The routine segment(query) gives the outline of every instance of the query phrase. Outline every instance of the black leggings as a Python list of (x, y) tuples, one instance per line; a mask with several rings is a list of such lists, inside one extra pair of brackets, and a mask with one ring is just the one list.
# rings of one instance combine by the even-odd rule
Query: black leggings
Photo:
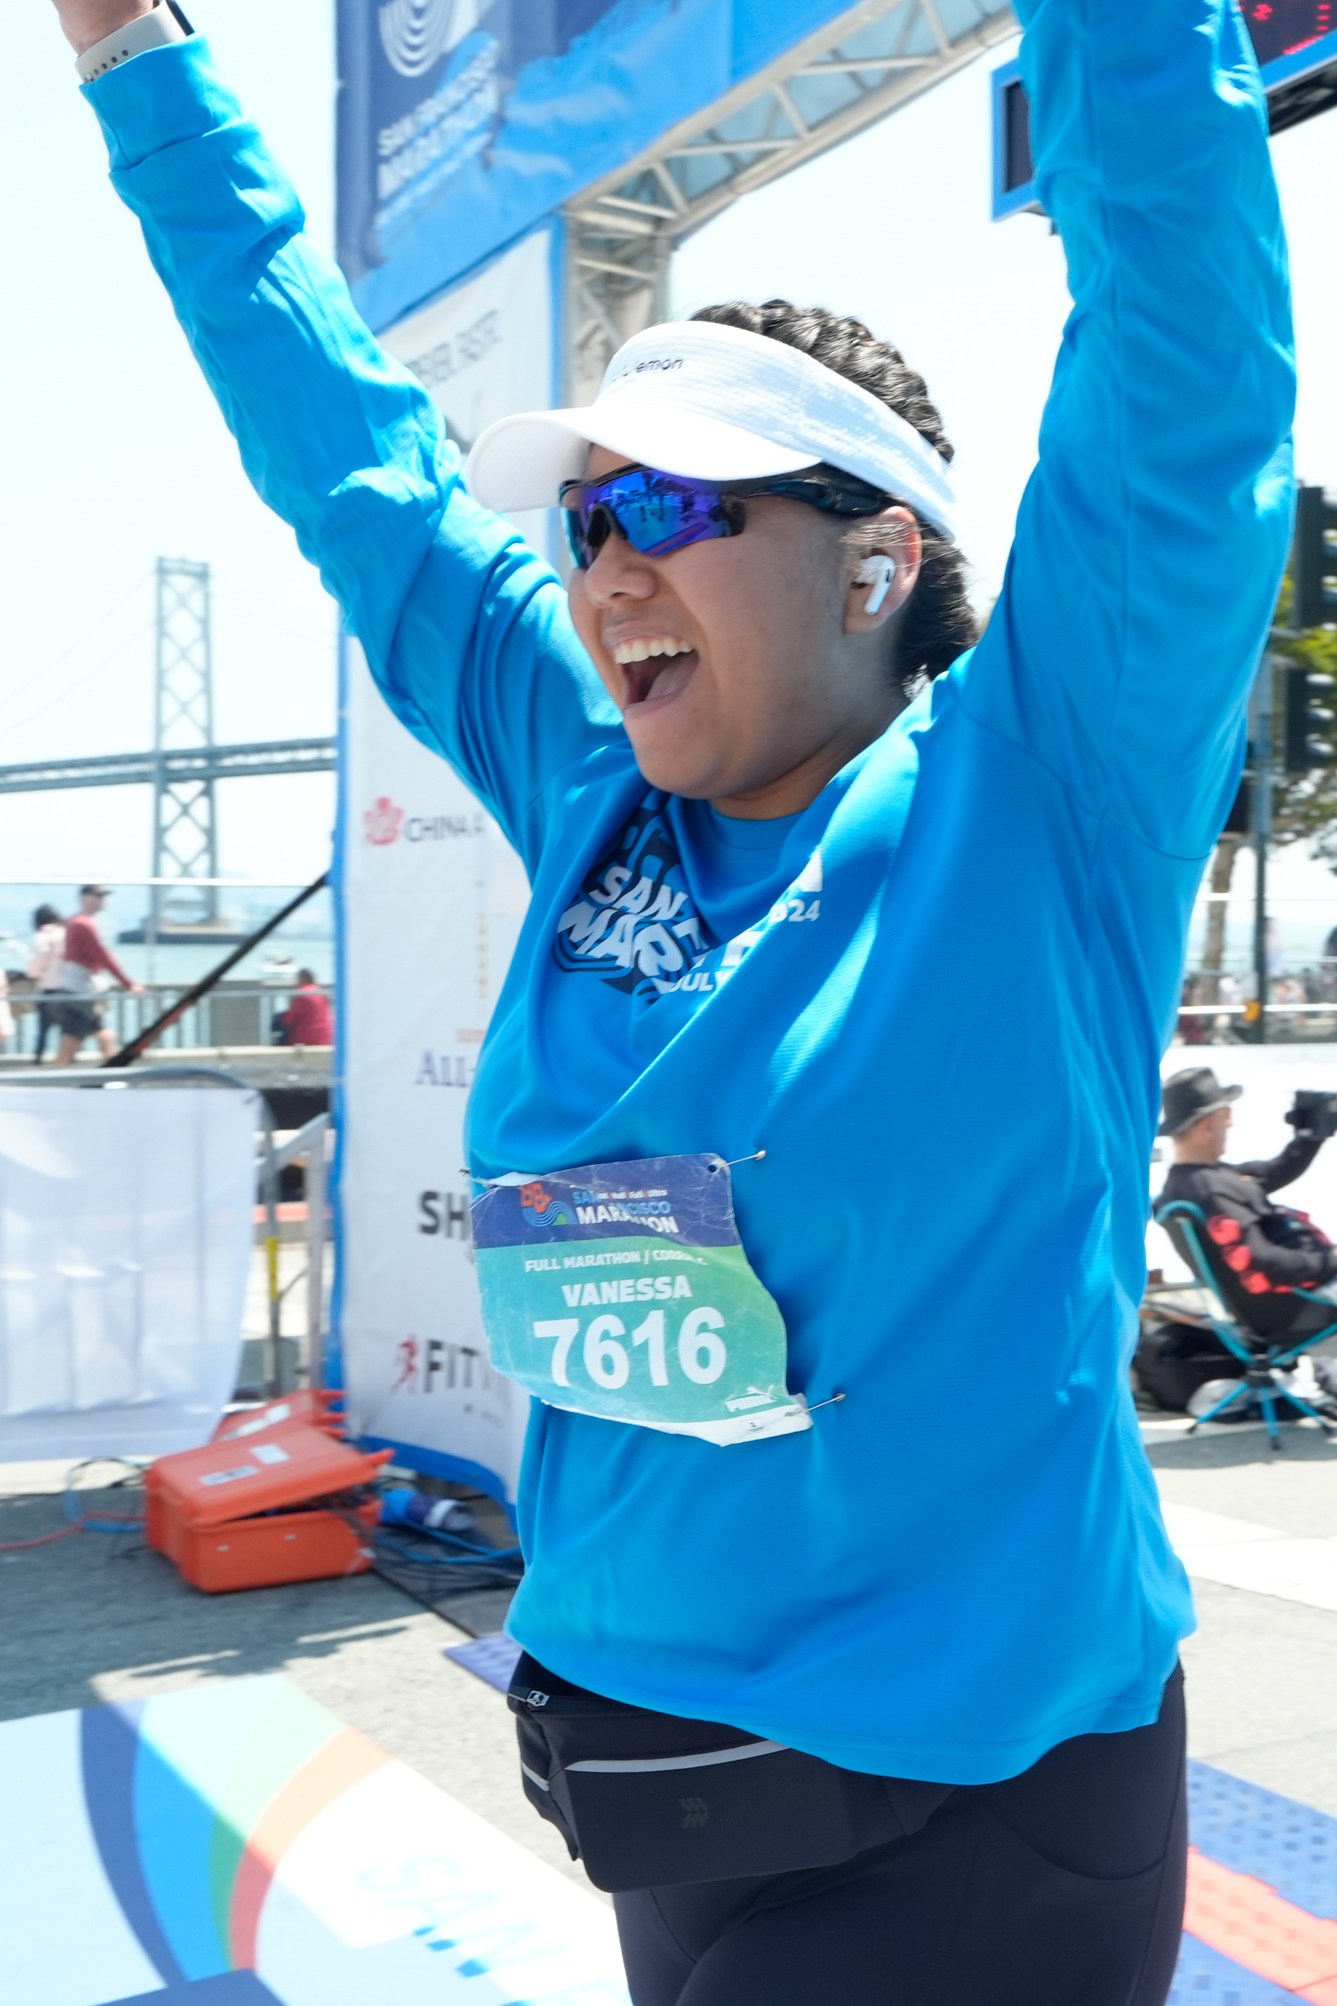
[(1185, 1739), (1182, 1675), (1175, 1671), (1156, 1724), (1123, 1733), (1081, 1736), (1058, 1745), (1027, 1772), (1000, 1784), (956, 1789), (919, 1834), (871, 1849), (837, 1867), (762, 1878), (671, 1886), (614, 1896), (617, 1921), (634, 2006), (993, 2006), (1163, 2006), (1172, 1980), (1182, 1925), (1186, 1870)]

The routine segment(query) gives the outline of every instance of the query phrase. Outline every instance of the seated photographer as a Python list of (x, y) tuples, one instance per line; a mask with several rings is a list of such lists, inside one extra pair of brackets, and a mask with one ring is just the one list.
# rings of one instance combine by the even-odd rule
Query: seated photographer
[(1161, 1135), (1173, 1138), (1175, 1160), (1155, 1207), (1178, 1201), (1197, 1205), (1206, 1220), (1205, 1250), (1229, 1312), (1246, 1330), (1266, 1339), (1299, 1338), (1337, 1320), (1337, 1304), (1324, 1287), (1337, 1279), (1337, 1250), (1306, 1214), (1273, 1204), (1269, 1194), (1293, 1182), (1309, 1168), (1325, 1140), (1337, 1130), (1337, 1104), (1330, 1094), (1301, 1091), (1286, 1117), (1297, 1133), (1276, 1158), (1233, 1165), (1223, 1160), (1233, 1104), (1243, 1090), (1238, 1086), (1223, 1087), (1209, 1067), (1182, 1070), (1164, 1083)]

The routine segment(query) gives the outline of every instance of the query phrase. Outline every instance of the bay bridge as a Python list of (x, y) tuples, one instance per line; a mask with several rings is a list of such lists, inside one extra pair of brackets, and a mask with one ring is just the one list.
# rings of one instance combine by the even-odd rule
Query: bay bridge
[(336, 764), (336, 739), (325, 736), (219, 744), (214, 740), (213, 663), (210, 565), (192, 560), (158, 558), (155, 569), (154, 662), (154, 734), (152, 747), (144, 751), (0, 764), (0, 795), (145, 784), (153, 787), (151, 884), (153, 923), (213, 925), (219, 919), (219, 867), (215, 785), (226, 779), (330, 772)]

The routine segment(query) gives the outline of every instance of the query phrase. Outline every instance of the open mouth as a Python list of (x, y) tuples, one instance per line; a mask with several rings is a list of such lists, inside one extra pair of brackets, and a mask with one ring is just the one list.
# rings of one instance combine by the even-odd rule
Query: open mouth
[(625, 692), (624, 713), (643, 712), (668, 702), (685, 688), (698, 662), (698, 652), (677, 636), (643, 637), (619, 643), (611, 650), (624, 676)]

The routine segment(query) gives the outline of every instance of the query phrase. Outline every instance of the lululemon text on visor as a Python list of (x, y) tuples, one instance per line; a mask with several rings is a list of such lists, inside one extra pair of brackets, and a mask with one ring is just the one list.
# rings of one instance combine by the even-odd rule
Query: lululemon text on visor
[(592, 405), (504, 417), (482, 431), (469, 456), (466, 477), (471, 492), (484, 506), (508, 512), (550, 506), (563, 483), (582, 476), (589, 444), (601, 445), (635, 463), (677, 474), (724, 482), (790, 473), (824, 462), (907, 504), (948, 538), (955, 536), (955, 500), (947, 463), (922, 435), (874, 395), (802, 352), (767, 337), (711, 321), (662, 323), (634, 337), (614, 354)]

